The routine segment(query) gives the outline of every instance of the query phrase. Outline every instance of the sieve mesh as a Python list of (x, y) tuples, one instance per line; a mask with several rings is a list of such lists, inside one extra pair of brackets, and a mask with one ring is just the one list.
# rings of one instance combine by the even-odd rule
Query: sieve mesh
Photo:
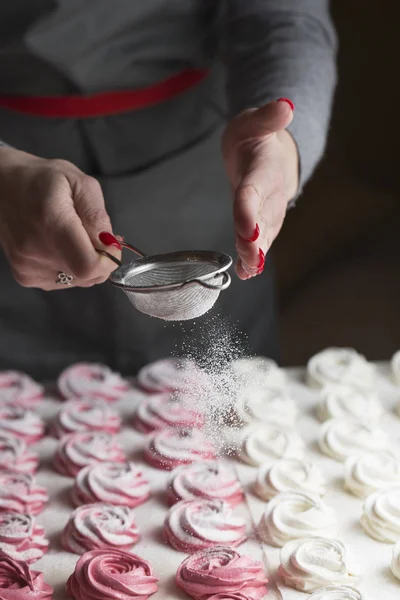
[(142, 270), (136, 269), (131, 273), (128, 272), (125, 278), (127, 285), (137, 287), (135, 288), (175, 284), (179, 284), (186, 281), (215, 273), (216, 266), (212, 263), (188, 261), (183, 262), (168, 262), (157, 264), (146, 265)]
[(123, 290), (136, 309), (148, 315), (170, 321), (179, 321), (197, 318), (212, 308), (222, 290), (227, 288), (230, 283), (230, 276), (226, 272), (233, 260), (227, 255), (213, 252), (190, 251), (141, 258), (123, 265), (112, 274), (110, 279), (112, 283)]

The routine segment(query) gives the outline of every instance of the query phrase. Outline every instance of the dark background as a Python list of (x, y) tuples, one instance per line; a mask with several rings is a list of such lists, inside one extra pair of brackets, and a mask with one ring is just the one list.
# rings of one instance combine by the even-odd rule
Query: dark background
[(297, 207), (289, 213), (280, 236), (273, 247), (278, 284), (281, 318), (283, 364), (303, 364), (314, 353), (328, 345), (352, 346), (371, 359), (388, 359), (400, 346), (400, 127), (399, 8), (397, 0), (339, 0), (331, 3), (340, 43), (338, 62), (339, 80), (326, 155), (298, 202)]

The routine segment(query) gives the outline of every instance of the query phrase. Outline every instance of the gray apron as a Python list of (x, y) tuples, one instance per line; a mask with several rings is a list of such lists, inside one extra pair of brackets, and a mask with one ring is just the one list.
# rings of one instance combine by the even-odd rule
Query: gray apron
[[(224, 105), (223, 80), (220, 67), (213, 60), (211, 74), (202, 84), (178, 97), (156, 106), (120, 115), (80, 120), (31, 117), (0, 108), (0, 137), (10, 145), (40, 156), (70, 160), (85, 172), (98, 178), (102, 186), (114, 231), (148, 253), (160, 253), (184, 249), (210, 249), (235, 254), (232, 202), (220, 150), (220, 137), (224, 124), (211, 105)], [(137, 313), (124, 294), (107, 283), (90, 289), (73, 289), (51, 292), (21, 288), (13, 280), (5, 257), (0, 253), (0, 369), (21, 369), (39, 378), (53, 378), (67, 365), (76, 361), (101, 361), (124, 373), (133, 374), (148, 361), (173, 354), (180, 354), (199, 345), (204, 352), (210, 351), (220, 330), (223, 336), (230, 327), (241, 332), (242, 346), (246, 352), (258, 353), (277, 358), (276, 316), (271, 259), (267, 256), (264, 274), (250, 281), (241, 282), (234, 275), (231, 287), (221, 294), (213, 312), (192, 323), (168, 323)]]

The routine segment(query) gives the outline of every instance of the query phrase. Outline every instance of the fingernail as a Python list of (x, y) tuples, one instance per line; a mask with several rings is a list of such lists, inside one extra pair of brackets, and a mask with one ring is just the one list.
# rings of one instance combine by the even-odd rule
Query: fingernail
[(257, 265), (258, 270), (257, 274), (261, 274), (264, 268), (265, 260), (265, 255), (262, 249), (260, 247), (259, 249), (259, 260), (258, 267)]
[(260, 229), (258, 224), (256, 224), (254, 231), (251, 237), (249, 238), (242, 238), (247, 242), (255, 242), (258, 238), (260, 234)]
[(293, 111), (295, 110), (295, 106), (293, 102), (289, 99), (284, 97), (277, 99), (278, 102), (284, 102), (288, 103), (291, 108), (292, 112)]
[(101, 232), (99, 235), (99, 240), (106, 246), (113, 246), (117, 248), (119, 250), (123, 249), (122, 248), (120, 243), (114, 235), (108, 232)]

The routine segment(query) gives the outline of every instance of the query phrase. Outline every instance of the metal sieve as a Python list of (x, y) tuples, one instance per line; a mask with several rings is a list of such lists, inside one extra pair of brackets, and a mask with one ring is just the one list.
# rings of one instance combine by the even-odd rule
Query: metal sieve
[(111, 284), (123, 290), (136, 309), (148, 315), (170, 321), (179, 321), (193, 319), (202, 315), (212, 308), (221, 292), (229, 287), (231, 279), (227, 271), (232, 264), (232, 258), (227, 254), (210, 251), (183, 251), (151, 256), (147, 256), (130, 244), (121, 241), (122, 246), (138, 254), (140, 258), (124, 264), (107, 252), (99, 251), (118, 264), (118, 268), (111, 274), (109, 280)]

